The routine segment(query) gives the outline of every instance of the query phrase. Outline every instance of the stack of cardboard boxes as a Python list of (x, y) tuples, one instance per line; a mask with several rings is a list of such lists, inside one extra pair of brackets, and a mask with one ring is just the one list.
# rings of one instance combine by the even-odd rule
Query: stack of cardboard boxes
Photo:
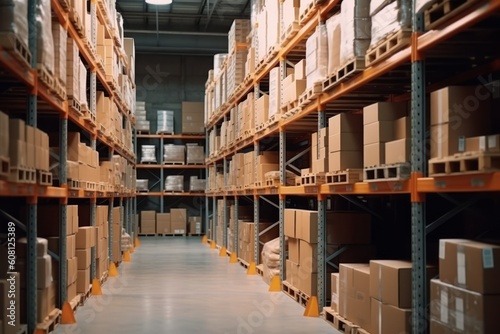
[(76, 235), (76, 255), (78, 259), (77, 270), (78, 268), (77, 279), (77, 293), (85, 294), (89, 291), (90, 287), (91, 277), (90, 269), (91, 261), (91, 248), (95, 246), (95, 242), (96, 232), (94, 226), (82, 226), (81, 228), (80, 226)]
[[(236, 251), (234, 245), (236, 226), (239, 222), (249, 222), (253, 221), (253, 206), (248, 206), (238, 205), (238, 217), (236, 217), (236, 206), (232, 204), (229, 208), (229, 225), (227, 234), (228, 238), (228, 250), (232, 252)], [(239, 231), (238, 238), (243, 237), (242, 231)]]
[(95, 250), (96, 257), (96, 270), (97, 278), (103, 277), (104, 272), (108, 271), (109, 261), (109, 242), (108, 244), (109, 228), (108, 216), (109, 206), (96, 206), (96, 252)]
[(118, 57), (115, 51), (114, 47), (114, 43), (113, 39), (106, 38), (105, 33), (105, 27), (98, 22), (97, 31), (97, 55), (101, 57), (104, 67), (105, 73), (107, 77), (106, 80), (109, 81), (114, 80), (117, 84), (118, 80), (119, 69), (118, 62)]
[[(249, 263), (255, 260), (255, 222), (249, 222), (238, 220), (238, 257)], [(267, 242), (274, 239), (279, 236), (279, 229), (277, 225), (264, 233), (259, 235), (259, 245), (257, 251), (261, 254), (263, 245)], [(259, 233), (267, 229), (274, 224), (266, 222), (260, 222), (259, 225)]]
[(292, 25), (297, 24), (299, 20), (300, 6), (300, 0), (284, 0), (282, 7), (282, 14), (281, 16), (283, 31), (281, 31), (281, 42), (283, 42), (286, 33), (292, 31)]
[(278, 152), (272, 151), (265, 151), (257, 156), (257, 173), (256, 178), (257, 176), (256, 182), (264, 182), (266, 173), (273, 171), (279, 171), (279, 156)]
[(112, 227), (112, 257), (111, 261), (116, 262), (120, 262), (122, 259), (122, 255), (120, 239), (121, 237), (122, 229), (121, 210), (124, 208), (120, 206), (112, 209), (113, 218)]
[(200, 216), (191, 216), (188, 218), (189, 232), (191, 234), (201, 234), (202, 228), (201, 223), (202, 225), (202, 217)]
[(154, 211), (149, 211), (143, 210), (145, 211), (141, 211), (140, 224), (141, 222), (141, 234), (155, 234), (156, 232), (156, 212)]
[[(404, 162), (408, 161), (407, 157), (409, 154), (408, 140), (405, 140), (407, 133), (409, 120), (406, 116), (407, 112), (407, 103), (398, 103), (380, 102), (364, 108), (363, 117), (363, 138), (364, 150), (363, 167), (369, 167), (378, 166), (386, 164), (386, 154), (389, 158), (389, 161), (395, 161)], [(390, 149), (398, 151), (386, 152), (386, 143), (394, 141), (396, 139), (399, 141), (389, 145)], [(399, 137), (395, 139), (395, 133)]]
[(204, 103), (200, 102), (191, 102), (183, 101), (181, 105), (182, 121), (182, 133), (189, 134), (196, 134), (205, 132), (204, 122), (203, 117)]
[(322, 83), (327, 76), (328, 64), (328, 37), (325, 24), (319, 24), (316, 28), (315, 32), (307, 39), (306, 44), (306, 89), (309, 90), (313, 88), (316, 83)]
[(497, 329), (497, 312), (500, 307), (500, 287), (498, 283), (500, 276), (500, 270), (494, 259), (498, 259), (500, 255), (500, 246), (461, 239), (444, 239), (440, 241), (439, 254), (439, 280), (435, 279), (431, 280), (430, 334), (449, 333), (494, 333)]
[(311, 172), (316, 174), (317, 173), (321, 173), (328, 172), (329, 164), (329, 152), (328, 127), (325, 127), (316, 132), (311, 135)]
[(363, 168), (363, 118), (362, 114), (341, 113), (329, 119), (328, 136), (328, 148), (329, 152), (328, 167), (328, 171), (332, 172), (350, 169)]
[(67, 72), (66, 68), (67, 64), (66, 54), (67, 42), (67, 32), (58, 20), (52, 20), (52, 33), (54, 45), (54, 75), (56, 79), (62, 87), (66, 87)]
[[(156, 233), (159, 234), (172, 234), (171, 225), (171, 214), (169, 213), (156, 213)], [(141, 232), (147, 234), (149, 233), (147, 232)], [(147, 223), (150, 224), (152, 223)]]
[(183, 234), (185, 235), (187, 231), (187, 210), (184, 208), (172, 208), (170, 209), (171, 221), (171, 230), (172, 234)]
[(306, 87), (305, 59), (296, 63), (293, 69), (287, 69), (288, 75), (282, 82), (283, 89), (281, 99), (281, 106), (282, 110), (288, 105), (298, 100), (299, 96), (305, 91)]
[(267, 122), (269, 115), (269, 95), (264, 93), (260, 96), (256, 102), (255, 106), (256, 122), (256, 127), (260, 127)]

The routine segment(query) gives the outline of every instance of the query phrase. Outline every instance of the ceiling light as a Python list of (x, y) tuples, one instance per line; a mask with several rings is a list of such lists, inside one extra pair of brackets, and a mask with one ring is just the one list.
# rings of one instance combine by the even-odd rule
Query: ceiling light
[(146, 3), (156, 5), (166, 5), (171, 4), (173, 0), (145, 0)]

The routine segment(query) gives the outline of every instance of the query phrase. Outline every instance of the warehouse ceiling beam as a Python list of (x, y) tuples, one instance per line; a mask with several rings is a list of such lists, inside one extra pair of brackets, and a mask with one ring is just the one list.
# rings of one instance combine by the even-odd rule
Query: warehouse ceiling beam
[[(157, 12), (160, 19), (193, 19), (199, 20), (207, 16), (203, 14), (176, 13), (162, 12)], [(156, 17), (156, 12), (129, 11), (122, 11), (121, 13), (123, 17), (141, 19), (139, 18), (151, 17)], [(247, 17), (235, 14), (228, 14), (221, 18), (224, 20), (231, 21), (235, 19), (247, 18)]]
[(207, 21), (204, 28), (204, 31), (206, 31), (211, 21), (212, 16), (216, 8), (219, 1), (220, 0), (215, 0), (214, 4), (213, 5), (212, 9), (209, 8), (209, 13), (207, 19)]
[(440, 217), (425, 227), (425, 231), (426, 235), (427, 235), (432, 232), (436, 229), (441, 226), (448, 221), (471, 206), (477, 203), (480, 199), (480, 197), (474, 197), (463, 203), (461, 203), (461, 204)]
[(384, 221), (384, 218), (376, 212), (367, 206), (358, 198), (345, 195), (339, 194), (340, 197), (344, 198), (344, 199), (360, 208), (366, 212), (367, 212), (379, 219), (379, 220)]
[(245, 4), (245, 5), (240, 12), (240, 16), (243, 16), (251, 1), (252, 0), (247, 0)]
[(198, 26), (198, 31), (200, 27), (200, 22), (203, 15), (204, 17), (203, 13), (207, 4), (207, 0), (203, 0), (200, 4), (200, 6), (198, 11), (198, 15), (199, 15), (197, 19), (196, 25)]

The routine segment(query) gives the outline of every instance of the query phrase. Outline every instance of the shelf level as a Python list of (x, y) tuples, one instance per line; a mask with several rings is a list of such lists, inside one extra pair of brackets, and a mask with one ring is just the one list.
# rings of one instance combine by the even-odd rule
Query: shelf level
[(208, 167), (205, 165), (178, 165), (158, 164), (138, 164), (136, 165), (137, 169), (205, 169)]
[(199, 135), (177, 134), (179, 135), (156, 134), (137, 134), (137, 138), (144, 139), (182, 139), (187, 140), (185, 139), (199, 140), (203, 140), (207, 137), (206, 136), (201, 134)]
[(456, 175), (442, 176), (419, 178), (417, 181), (417, 192), (424, 193), (462, 192), (473, 192), (496, 191), (500, 191), (500, 172), (495, 172), (493, 173), (484, 173)]
[(174, 196), (187, 197), (200, 197), (200, 196), (204, 197), (206, 194), (203, 192), (138, 192), (134, 195), (137, 197), (170, 197)]
[(0, 197), (29, 197), (52, 198), (65, 198), (67, 195), (67, 189), (65, 188), (49, 186), (43, 186), (35, 184), (18, 183), (14, 183), (6, 181), (0, 180)]

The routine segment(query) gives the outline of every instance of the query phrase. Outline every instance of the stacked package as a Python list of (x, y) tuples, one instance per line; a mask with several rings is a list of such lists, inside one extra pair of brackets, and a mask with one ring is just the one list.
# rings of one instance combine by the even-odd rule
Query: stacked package
[(159, 234), (171, 234), (171, 214), (169, 213), (157, 213), (156, 216), (156, 233)]
[[(249, 263), (255, 260), (256, 251), (261, 254), (264, 244), (278, 237), (279, 235), (279, 229), (277, 225), (269, 222), (259, 222), (259, 232), (263, 234), (259, 234), (259, 244), (256, 248), (255, 241), (255, 229), (256, 223), (252, 221), (249, 222), (238, 219), (238, 239), (239, 237), (238, 246), (238, 254), (240, 258)], [(266, 233), (261, 232), (266, 230)]]
[(112, 208), (112, 212), (113, 218), (111, 230), (112, 230), (112, 257), (110, 260), (114, 262), (120, 262), (122, 259), (121, 244), (120, 240), (121, 236), (121, 232), (123, 227), (123, 223), (122, 216), (123, 206)]
[(165, 145), (164, 146), (164, 163), (184, 164), (185, 160), (186, 145), (181, 145), (167, 144)]
[(154, 211), (141, 211), (140, 217), (141, 219), (140, 224), (141, 224), (140, 228), (141, 232), (141, 234), (155, 234), (156, 232), (156, 212)]
[(302, 1), (296, 0), (284, 0), (282, 8), (283, 9), (282, 18), (282, 25), (283, 31), (281, 31), (281, 37), (284, 37), (284, 35), (293, 24), (297, 24), (299, 19), (300, 3)]
[(95, 246), (96, 266), (96, 274), (97, 278), (101, 278), (108, 269), (109, 263), (108, 252), (109, 246), (108, 240), (109, 234), (109, 228), (108, 217), (109, 205), (96, 206), (96, 228), (95, 226), (96, 234)]
[(376, 46), (382, 39), (392, 34), (393, 33), (405, 28), (411, 28), (412, 19), (411, 10), (412, 2), (409, 0), (396, 0), (386, 5), (386, 1), (371, 1), (370, 7), (371, 25), (371, 38), (370, 47)]
[(297, 101), (299, 97), (306, 89), (307, 80), (305, 70), (305, 60), (302, 60), (295, 64), (293, 69), (293, 73), (290, 73), (291, 69), (288, 69), (288, 76), (282, 82), (282, 86), (283, 90), (281, 96), (281, 108), (286, 107), (290, 103)]
[(141, 156), (141, 163), (147, 162), (150, 163), (155, 163), (157, 162), (156, 157), (156, 146), (154, 145), (142, 145), (141, 148), (142, 153)]
[(170, 110), (158, 110), (157, 113), (157, 133), (162, 133), (173, 134), (174, 132), (174, 111)]
[(316, 82), (321, 82), (326, 78), (328, 69), (328, 37), (326, 27), (324, 24), (319, 24), (316, 28), (315, 32), (307, 39), (306, 46), (306, 70), (307, 82), (306, 89), (312, 88)]
[(189, 232), (191, 234), (201, 234), (202, 228), (201, 229), (202, 222), (202, 220), (201, 216), (191, 216), (188, 218)]
[(193, 102), (183, 101), (181, 106), (182, 120), (182, 134), (197, 134), (205, 132), (203, 117), (204, 103), (202, 102)]
[(327, 33), (328, 39), (328, 67), (327, 72), (328, 76), (335, 74), (341, 65), (340, 60), (340, 52), (342, 23), (340, 14), (336, 14), (329, 18), (326, 22)]
[(341, 113), (329, 119), (328, 136), (328, 147), (329, 153), (328, 164), (329, 164), (328, 171), (333, 172), (349, 169), (363, 168), (363, 114)]
[(76, 234), (76, 256), (78, 260), (77, 265), (77, 293), (87, 293), (90, 288), (91, 278), (90, 266), (91, 264), (91, 248), (95, 246), (96, 240), (96, 232), (94, 226), (81, 226)]
[(51, 19), (52, 15), (51, 10), (51, 0), (38, 0), (36, 6), (36, 13), (35, 17), (37, 25), (37, 66), (41, 67), (48, 71), (49, 75), (54, 75), (54, 42), (52, 34), (52, 23)]
[(136, 130), (138, 131), (149, 132), (150, 130), (150, 123), (146, 118), (146, 108), (145, 110), (146, 102), (144, 101), (137, 101), (136, 104), (135, 114), (136, 116)]
[(198, 177), (196, 176), (191, 176), (190, 179), (189, 190), (192, 191), (205, 191), (206, 185), (206, 180), (204, 179), (198, 179)]
[(497, 283), (500, 278), (500, 270), (497, 261), (500, 255), (500, 246), (496, 245), (460, 239), (441, 239), (439, 250), (439, 279), (431, 280), (430, 288), (431, 292), (430, 301), (430, 334), (445, 333), (494, 333), (497, 329), (497, 313), (500, 308), (500, 287)]
[(342, 66), (355, 57), (364, 57), (367, 50), (370, 44), (371, 29), (370, 8), (370, 0), (347, 0), (343, 2), (342, 0), (340, 18), (342, 27), (341, 32), (340, 59), (340, 66)]
[(187, 164), (203, 164), (204, 162), (204, 147), (196, 144), (187, 144), (186, 147), (186, 158)]
[(267, 16), (267, 31), (266, 35), (267, 41), (267, 53), (271, 52), (274, 48), (274, 52), (278, 51), (280, 42), (281, 32), (280, 8), (280, 0), (266, 0), (265, 8)]
[(186, 234), (187, 220), (187, 210), (184, 208), (171, 208), (170, 210), (171, 224), (171, 233), (174, 234)]
[(184, 176), (182, 175), (170, 175), (166, 177), (165, 184), (165, 190), (168, 191), (172, 191), (183, 192), (184, 190)]
[(66, 63), (67, 33), (64, 27), (56, 20), (52, 20), (52, 33), (54, 45), (54, 74), (55, 78), (59, 81), (62, 86), (66, 86), (67, 73), (66, 68), (67, 64)]
[(311, 172), (315, 174), (320, 173), (329, 172), (329, 139), (328, 132), (329, 128), (325, 127), (318, 132), (313, 133), (311, 136)]
[(137, 179), (136, 182), (136, 187), (137, 191), (148, 191), (149, 189), (149, 184), (148, 186), (149, 180), (147, 179)]
[[(28, 48), (28, 24), (27, 20), (28, 14), (28, 2), (23, 0), (2, 0), (0, 3), (0, 33), (13, 33), (23, 42), (26, 49)], [(5, 47), (9, 46), (1, 44)]]

